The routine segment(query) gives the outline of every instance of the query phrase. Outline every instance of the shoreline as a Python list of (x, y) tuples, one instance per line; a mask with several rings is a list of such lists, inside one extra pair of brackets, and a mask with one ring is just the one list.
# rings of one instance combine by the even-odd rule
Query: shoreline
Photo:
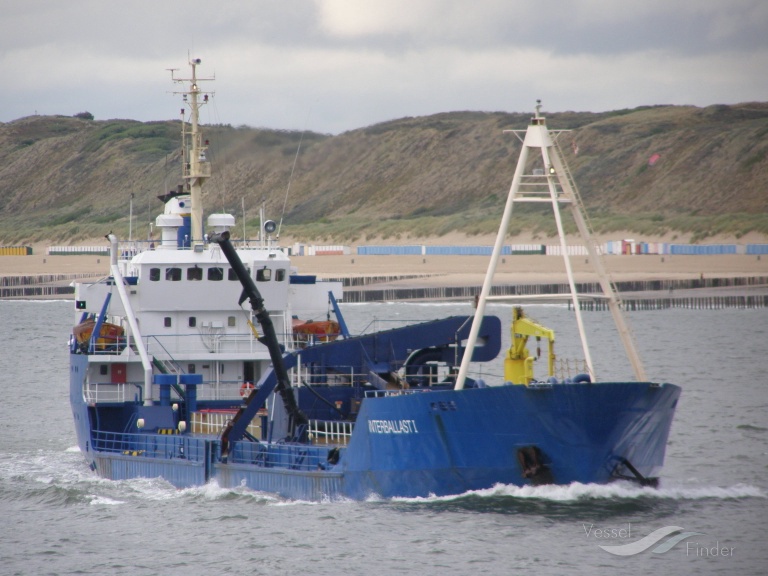
[[(448, 256), (340, 255), (319, 255), (315, 256), (291, 256), (291, 264), (302, 274), (311, 274), (323, 278), (386, 276), (422, 276), (418, 281), (427, 285), (443, 285), (448, 282), (453, 285), (482, 282), (488, 265), (488, 257), (463, 255)], [(681, 279), (708, 277), (742, 277), (768, 275), (768, 258), (750, 255), (608, 255), (603, 257), (606, 269), (615, 281)], [(109, 257), (88, 255), (59, 256), (31, 255), (27, 256), (0, 256), (0, 276), (37, 276), (57, 274), (109, 275)], [(563, 259), (556, 256), (532, 255), (514, 255), (503, 257), (497, 266), (496, 277), (499, 282), (534, 283), (557, 281), (564, 278)], [(572, 256), (571, 263), (576, 281), (588, 281), (595, 276), (592, 265), (585, 256)]]
[[(392, 293), (418, 289), (437, 289), (437, 293), (449, 288), (461, 289), (482, 286), (489, 258), (482, 256), (390, 256), (322, 255), (318, 256), (293, 256), (291, 262), (301, 274), (317, 275), (321, 279), (355, 279), (345, 292), (385, 291)], [(614, 283), (658, 281), (707, 290), (711, 294), (768, 294), (768, 258), (743, 255), (630, 255), (607, 255), (602, 259)], [(109, 257), (88, 255), (62, 256), (31, 255), (27, 256), (0, 256), (0, 282), (5, 286), (68, 286), (76, 276), (97, 278), (109, 276)], [(499, 286), (566, 284), (562, 257), (540, 255), (514, 255), (501, 258), (493, 283)], [(596, 282), (597, 278), (587, 257), (570, 257), (576, 283)], [(732, 286), (720, 288), (704, 280), (743, 278), (743, 284), (727, 282)], [(45, 298), (72, 298), (64, 293), (30, 297)], [(36, 280), (28, 284), (18, 277), (32, 277)], [(63, 275), (59, 280), (51, 279), (56, 275)], [(700, 285), (690, 284), (696, 280), (702, 281)], [(747, 279), (761, 279), (756, 283)]]

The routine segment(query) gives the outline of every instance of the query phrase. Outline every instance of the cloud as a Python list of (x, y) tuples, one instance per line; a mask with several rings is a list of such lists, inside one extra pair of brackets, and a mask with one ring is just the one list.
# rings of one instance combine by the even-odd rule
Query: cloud
[(768, 90), (768, 44), (768, 4), (762, 0), (697, 0), (622, 2), (603, 0), (476, 0), (470, 4), (456, 0), (261, 0), (235, 5), (198, 0), (134, 1), (127, 3), (75, 0), (65, 3), (32, 0), (5, 6), (0, 28), (0, 74), (4, 87), (1, 122), (32, 114), (73, 114), (87, 109), (99, 118), (175, 119), (178, 107), (166, 68), (185, 68), (187, 53), (203, 59), (201, 73), (215, 75), (216, 100), (209, 113), (223, 123), (337, 132), (395, 118), (456, 110), (528, 111), (537, 97), (551, 110), (603, 110), (655, 104), (708, 104), (764, 100)]
[(618, 2), (607, 0), (541, 0), (534, 2), (519, 0), (478, 0), (468, 7), (466, 2), (455, 0), (370, 0), (363, 2), (352, 0), (318, 0), (320, 28), (331, 38), (356, 40), (362, 43), (382, 42), (384, 38), (394, 39), (408, 46), (456, 45), (464, 49), (481, 48), (489, 45), (539, 48), (568, 53), (612, 53), (661, 48), (676, 52), (765, 47), (768, 43), (765, 32), (768, 21), (768, 4), (759, 0), (736, 0), (726, 3), (716, 0), (678, 0), (672, 4), (665, 0), (646, 0), (642, 2)]

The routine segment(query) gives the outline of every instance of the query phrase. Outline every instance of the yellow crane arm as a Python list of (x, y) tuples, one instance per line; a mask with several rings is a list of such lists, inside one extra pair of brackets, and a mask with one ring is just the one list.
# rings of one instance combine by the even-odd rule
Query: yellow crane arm
[[(514, 307), (511, 328), (512, 343), (506, 356), (504, 364), (505, 380), (515, 384), (528, 385), (534, 378), (533, 364), (536, 358), (530, 355), (527, 345), (529, 337), (534, 337), (539, 341), (544, 337), (548, 342), (548, 377), (554, 376), (555, 359), (554, 346), (555, 336), (554, 331), (541, 325), (526, 317), (522, 307)], [(537, 349), (537, 357), (540, 356), (540, 349)]]

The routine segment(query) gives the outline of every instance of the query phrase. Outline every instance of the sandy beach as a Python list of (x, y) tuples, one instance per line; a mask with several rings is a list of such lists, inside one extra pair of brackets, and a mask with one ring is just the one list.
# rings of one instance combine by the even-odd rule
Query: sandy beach
[[(324, 278), (408, 276), (412, 278), (376, 284), (377, 288), (388, 287), (475, 286), (483, 283), (489, 261), (488, 256), (358, 256), (353, 246), (349, 255), (291, 256), (292, 264), (302, 274), (314, 274)], [(614, 282), (645, 280), (679, 280), (713, 278), (768, 276), (768, 257), (739, 255), (686, 256), (676, 255), (605, 255), (603, 261)], [(17, 276), (51, 274), (109, 275), (109, 257), (92, 255), (51, 256), (46, 254), (48, 245), (40, 243), (33, 246), (33, 254), (28, 256), (0, 256), (0, 276)], [(515, 255), (503, 257), (497, 268), (495, 279), (498, 284), (535, 284), (564, 282), (564, 260), (558, 256)], [(495, 235), (468, 236), (459, 232), (452, 232), (438, 237), (408, 238), (373, 238), (365, 240), (367, 245), (393, 245), (410, 244), (434, 246), (445, 245), (494, 245)], [(709, 244), (755, 244), (768, 243), (768, 237), (753, 231), (737, 239), (731, 236), (718, 236), (707, 239)], [(583, 256), (573, 256), (570, 261), (577, 281), (596, 280), (592, 264)], [(525, 233), (505, 239), (507, 244), (555, 244), (556, 240)], [(642, 239), (649, 242), (687, 243), (690, 238), (671, 233), (665, 236)], [(608, 235), (598, 235), (597, 242), (634, 237), (630, 232), (614, 232)], [(284, 235), (279, 242), (284, 248), (294, 246), (296, 239)], [(105, 245), (104, 238), (81, 242), (82, 245)]]
[[(385, 284), (401, 286), (462, 286), (482, 284), (489, 258), (481, 256), (386, 256), (325, 255), (293, 257), (291, 262), (301, 273), (317, 275), (321, 278), (415, 276)], [(666, 256), (652, 255), (620, 256), (604, 256), (605, 264), (614, 281), (635, 280), (694, 279), (704, 277), (711, 278), (768, 276), (768, 258), (742, 255), (708, 256)], [(105, 256), (52, 256), (36, 254), (29, 256), (0, 256), (0, 276), (18, 276), (52, 274), (78, 274), (109, 275), (109, 258)], [(535, 284), (563, 281), (563, 259), (555, 256), (515, 256), (504, 257), (497, 268), (496, 279), (498, 283)], [(572, 257), (571, 262), (577, 281), (588, 281), (595, 278), (591, 265), (585, 257)]]

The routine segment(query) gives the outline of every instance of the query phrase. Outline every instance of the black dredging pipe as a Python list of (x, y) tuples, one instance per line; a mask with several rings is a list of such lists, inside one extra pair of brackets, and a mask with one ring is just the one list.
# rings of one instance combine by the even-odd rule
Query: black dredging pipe
[(267, 347), (276, 377), (277, 383), (275, 390), (280, 394), (289, 417), (289, 434), (293, 436), (297, 425), (306, 424), (308, 420), (306, 416), (300, 409), (293, 394), (288, 374), (283, 361), (283, 353), (275, 332), (274, 326), (268, 312), (264, 306), (264, 300), (247, 270), (243, 264), (230, 240), (230, 235), (228, 231), (211, 235), (210, 241), (218, 244), (237, 276), (243, 287), (244, 293), (240, 299), (239, 304), (248, 299), (255, 316), (261, 327), (263, 334), (259, 341)]

